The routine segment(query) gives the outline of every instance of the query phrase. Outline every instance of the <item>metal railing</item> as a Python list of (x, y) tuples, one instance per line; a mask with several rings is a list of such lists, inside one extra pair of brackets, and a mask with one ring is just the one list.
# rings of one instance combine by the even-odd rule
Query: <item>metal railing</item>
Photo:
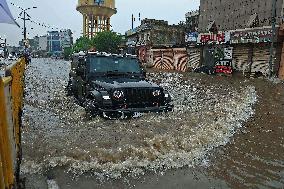
[(0, 76), (0, 189), (6, 189), (15, 188), (17, 181), (19, 178), (19, 171), (21, 159), (21, 117), (23, 104), (24, 84), (24, 73), (26, 62), (24, 58), (21, 58), (14, 64), (8, 67), (5, 74), (5, 78)]

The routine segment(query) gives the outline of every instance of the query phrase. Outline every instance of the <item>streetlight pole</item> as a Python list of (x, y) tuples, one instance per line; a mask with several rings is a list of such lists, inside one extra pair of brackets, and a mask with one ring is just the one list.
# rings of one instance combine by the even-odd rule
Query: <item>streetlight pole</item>
[(269, 69), (269, 77), (272, 77), (273, 73), (273, 67), (274, 51), (274, 43), (276, 36), (276, 1), (278, 0), (272, 0), (272, 16), (271, 20), (272, 24), (272, 32), (271, 43), (270, 52)]
[[(23, 31), (24, 38), (24, 42), (25, 44), (27, 39), (27, 35), (26, 22), (28, 20), (30, 20), (30, 17), (28, 13), (26, 12), (29, 10), (33, 8), (34, 9), (38, 7), (32, 7), (24, 9), (20, 7), (17, 8), (19, 8), (23, 11), (20, 13), (20, 17), (23, 13), (23, 17), (21, 19), (23, 20), (24, 24), (24, 33)], [(25, 51), (26, 49), (26, 44), (25, 45)]]

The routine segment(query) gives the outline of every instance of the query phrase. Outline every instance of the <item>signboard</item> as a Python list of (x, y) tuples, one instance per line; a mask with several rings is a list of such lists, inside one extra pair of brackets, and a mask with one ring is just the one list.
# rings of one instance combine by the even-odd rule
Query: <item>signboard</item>
[(233, 47), (226, 47), (228, 48), (224, 48), (224, 59), (231, 60), (233, 59)]
[(215, 63), (215, 72), (218, 73), (228, 74), (232, 74), (233, 70), (232, 66), (233, 52), (233, 47), (227, 47), (223, 49), (220, 49), (220, 56)]
[(215, 68), (215, 72), (217, 73), (232, 74), (233, 71), (232, 66), (232, 60), (220, 60), (216, 62)]
[(197, 42), (198, 34), (197, 32), (190, 32), (192, 33), (187, 33), (185, 37), (185, 41), (186, 43), (195, 42), (196, 43)]
[(230, 41), (230, 33), (228, 32), (218, 32), (217, 34), (215, 33), (202, 33), (198, 35), (197, 43), (202, 44), (223, 44)]
[(240, 31), (232, 31), (231, 34), (231, 42), (232, 44), (245, 43), (260, 43), (271, 42), (273, 33), (271, 28), (257, 28), (259, 29), (255, 29)]

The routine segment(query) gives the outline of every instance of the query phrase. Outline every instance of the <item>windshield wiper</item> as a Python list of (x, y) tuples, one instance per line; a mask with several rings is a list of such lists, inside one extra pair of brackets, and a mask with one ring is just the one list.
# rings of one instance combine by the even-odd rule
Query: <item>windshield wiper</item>
[(131, 76), (134, 77), (140, 77), (141, 74), (140, 74), (136, 72), (126, 72), (126, 74)]
[(118, 72), (118, 70), (113, 70), (115, 71), (107, 71), (106, 75), (109, 76), (122, 76), (126, 74), (122, 72)]

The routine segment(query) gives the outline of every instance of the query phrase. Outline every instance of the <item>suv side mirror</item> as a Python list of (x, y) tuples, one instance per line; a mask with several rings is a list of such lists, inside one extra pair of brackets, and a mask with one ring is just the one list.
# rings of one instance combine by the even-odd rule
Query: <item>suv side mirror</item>
[(147, 73), (143, 68), (142, 70), (142, 74), (146, 79), (146, 73)]
[(79, 60), (76, 70), (76, 74), (82, 77), (83, 77), (85, 73), (85, 69), (84, 60)]

